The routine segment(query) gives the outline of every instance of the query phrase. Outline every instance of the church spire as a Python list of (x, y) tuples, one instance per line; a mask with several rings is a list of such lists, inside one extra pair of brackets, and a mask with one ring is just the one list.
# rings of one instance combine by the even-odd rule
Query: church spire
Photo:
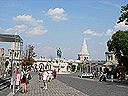
[(85, 60), (89, 60), (89, 53), (87, 47), (86, 40), (84, 38), (84, 41), (82, 45), (82, 48), (79, 54), (78, 55), (78, 59), (84, 61)]
[(80, 53), (82, 54), (89, 55), (89, 53), (87, 47), (86, 40), (84, 38), (84, 41), (82, 45), (82, 48)]

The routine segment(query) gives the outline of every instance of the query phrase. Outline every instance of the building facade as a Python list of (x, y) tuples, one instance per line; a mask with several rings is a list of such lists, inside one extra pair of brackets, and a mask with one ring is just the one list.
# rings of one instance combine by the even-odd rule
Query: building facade
[(116, 56), (115, 57), (114, 52), (110, 51), (112, 52), (107, 52), (109, 51), (105, 52), (106, 58), (106, 63), (103, 65), (108, 68), (109, 68), (110, 72), (112, 69), (112, 68), (117, 66), (118, 64), (118, 62)]
[(42, 65), (44, 70), (56, 70), (57, 74), (65, 74), (70, 73), (70, 70), (68, 60), (67, 60), (60, 58), (55, 58), (53, 59), (44, 57), (42, 58), (38, 57), (40, 58), (37, 57), (33, 59), (36, 61), (33, 65), (35, 66), (35, 64), (38, 70), (40, 67), (40, 65)]

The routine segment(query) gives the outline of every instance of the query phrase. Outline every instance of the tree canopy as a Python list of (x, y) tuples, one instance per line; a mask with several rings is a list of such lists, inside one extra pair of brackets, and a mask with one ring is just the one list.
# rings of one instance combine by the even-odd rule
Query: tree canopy
[(124, 22), (125, 20), (125, 24), (128, 25), (128, 3), (127, 5), (121, 6), (121, 14), (119, 18), (119, 21), (116, 23)]
[(34, 51), (34, 46), (30, 45), (29, 44), (26, 50), (25, 57), (23, 61), (24, 65), (31, 65), (36, 61), (32, 58), (35, 57), (36, 57), (36, 53)]
[(119, 64), (122, 64), (128, 68), (128, 31), (122, 31), (120, 30), (118, 31), (114, 34), (112, 36), (111, 41), (110, 39), (107, 43), (108, 49), (109, 51), (113, 51), (116, 56), (116, 57), (118, 60)]
[[(108, 49), (108, 51), (113, 51), (118, 61), (119, 65), (121, 65), (122, 67), (122, 65), (126, 67), (128, 71), (128, 30), (124, 31), (118, 30), (120, 31), (118, 31), (114, 34), (113, 34), (111, 39), (110, 40), (109, 39), (107, 43)], [(128, 4), (127, 4), (123, 6), (121, 6), (121, 12), (120, 10), (121, 14), (117, 23), (125, 22), (125, 25), (128, 25)]]

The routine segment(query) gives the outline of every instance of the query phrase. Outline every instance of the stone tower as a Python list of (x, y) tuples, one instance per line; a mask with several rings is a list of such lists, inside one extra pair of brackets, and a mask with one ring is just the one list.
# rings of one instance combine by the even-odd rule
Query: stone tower
[(78, 60), (84, 61), (89, 60), (89, 53), (87, 47), (86, 40), (84, 38), (84, 41), (82, 45), (82, 49), (81, 50), (79, 54), (78, 52)]

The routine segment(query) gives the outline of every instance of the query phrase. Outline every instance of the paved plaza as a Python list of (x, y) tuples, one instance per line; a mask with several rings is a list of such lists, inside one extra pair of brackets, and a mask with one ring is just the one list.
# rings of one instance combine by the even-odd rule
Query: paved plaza
[(71, 87), (70, 87), (67, 85), (63, 83), (56, 79), (55, 79), (50, 82), (48, 82), (48, 89), (46, 90), (43, 89), (43, 82), (39, 82), (38, 77), (38, 75), (33, 75), (33, 77), (29, 85), (29, 91), (26, 93), (21, 93), (21, 90), (19, 90), (19, 92), (15, 95), (18, 96), (89, 96), (85, 94)]

